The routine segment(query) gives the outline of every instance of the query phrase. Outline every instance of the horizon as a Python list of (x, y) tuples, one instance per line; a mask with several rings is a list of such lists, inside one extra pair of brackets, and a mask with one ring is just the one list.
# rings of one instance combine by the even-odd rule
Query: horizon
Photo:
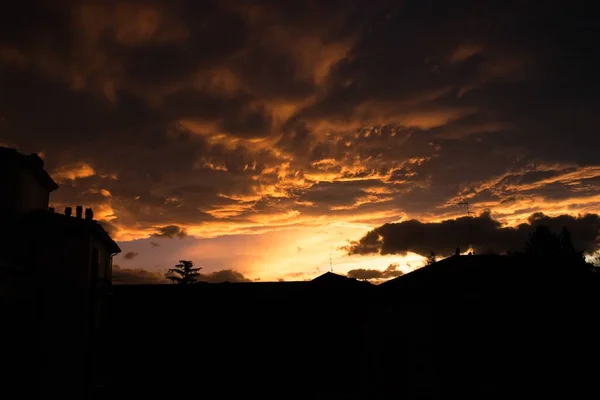
[(460, 1), (450, 5), (443, 2), (376, 2), (279, 4), (267, 1), (248, 4), (236, 1), (194, 2), (70, 2), (49, 5), (41, 1), (32, 15), (24, 4), (0, 18), (0, 145), (39, 155), (59, 187), (49, 199), (59, 213), (65, 206), (88, 206), (123, 250), (113, 261), (120, 269), (162, 273), (182, 259), (193, 261), (206, 275), (230, 273), (235, 279), (254, 281), (307, 280), (331, 270), (343, 276), (356, 269), (374, 270), (389, 278), (421, 267), (430, 251), (449, 256), (455, 248), (505, 252), (516, 248), (537, 224), (545, 223), (555, 230), (567, 226), (577, 247), (591, 254), (597, 252), (600, 233), (600, 169), (598, 123), (598, 60), (587, 12), (575, 2), (566, 5), (502, 4)]

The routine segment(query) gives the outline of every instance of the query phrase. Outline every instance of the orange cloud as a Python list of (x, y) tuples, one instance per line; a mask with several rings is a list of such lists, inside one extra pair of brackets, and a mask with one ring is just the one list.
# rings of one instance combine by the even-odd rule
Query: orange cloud
[(454, 50), (450, 56), (450, 60), (453, 62), (462, 62), (482, 52), (484, 48), (482, 45), (474, 44), (464, 44), (459, 46)]
[(23, 68), (27, 63), (27, 58), (23, 52), (16, 48), (1, 44), (0, 45), (0, 60), (6, 63), (14, 65), (18, 67)]
[[(317, 36), (307, 36), (299, 34), (295, 37), (285, 37), (285, 35), (276, 36), (281, 42), (280, 46), (289, 48), (293, 56), (296, 61), (298, 78), (311, 79), (316, 85), (320, 85), (324, 82), (333, 66), (345, 58), (346, 58), (353, 45), (353, 40), (349, 39), (341, 42), (324, 43), (322, 39)], [(282, 34), (282, 29), (277, 31)], [(291, 47), (290, 43), (295, 43)]]
[[(323, 84), (333, 66), (348, 56), (354, 45), (355, 37), (351, 36), (332, 41), (324, 40), (324, 28), (317, 24), (296, 26), (289, 24), (282, 24), (279, 20), (277, 11), (256, 4), (250, 5), (235, 2), (228, 4), (232, 9), (242, 15), (253, 28), (253, 36), (252, 40), (258, 43), (267, 44), (275, 51), (290, 55), (295, 62), (295, 79), (306, 80), (318, 86)], [(328, 20), (329, 28), (344, 24), (344, 16), (340, 13), (337, 17)]]
[(84, 162), (77, 162), (77, 163), (66, 165), (61, 166), (55, 169), (51, 172), (51, 176), (58, 182), (63, 182), (67, 180), (74, 180), (94, 176), (96, 172), (93, 167), (88, 164)]
[(112, 196), (111, 192), (105, 189), (100, 189), (92, 188), (88, 190), (89, 193), (94, 194), (99, 194), (104, 197), (110, 197)]
[[(590, 213), (600, 213), (600, 195), (581, 193), (589, 190), (581, 186), (583, 181), (600, 177), (600, 166), (585, 166), (581, 167), (567, 164), (542, 164), (508, 172), (484, 181), (470, 184), (466, 183), (455, 197), (450, 198), (438, 209), (433, 213), (431, 218), (423, 218), (427, 221), (436, 221), (464, 215), (464, 210), (456, 204), (465, 200), (469, 201), (470, 210), (476, 214), (491, 209), (493, 217), (511, 226), (525, 222), (530, 215), (535, 212), (543, 212), (550, 216), (566, 214), (572, 215)], [(558, 198), (551, 195), (545, 196), (541, 190), (553, 184), (559, 184), (567, 186), (571, 191), (570, 195)], [(478, 201), (478, 195), (486, 192), (493, 193), (498, 200)], [(548, 173), (546, 176), (542, 175), (531, 181), (523, 180), (529, 174)]]
[(317, 96), (308, 96), (299, 100), (279, 99), (270, 99), (258, 100), (250, 104), (250, 108), (262, 108), (267, 115), (272, 119), (274, 129), (276, 129), (282, 125), (293, 116), (301, 110), (314, 104), (317, 100)]
[[(466, 183), (456, 196), (448, 201), (448, 203), (455, 203), (463, 199), (469, 199), (486, 190), (494, 192), (507, 194), (515, 192), (523, 192), (541, 188), (542, 187), (554, 183), (560, 183), (576, 187), (583, 180), (600, 177), (600, 166), (588, 166), (580, 167), (575, 165), (565, 164), (541, 164), (528, 167), (515, 171), (511, 171), (484, 181), (470, 184)], [(526, 174), (538, 172), (552, 172), (550, 176), (537, 178), (531, 182), (519, 182)]]
[(389, 196), (385, 196), (373, 195), (365, 195), (367, 196), (358, 197), (352, 205), (344, 206), (333, 206), (329, 207), (331, 211), (349, 210), (353, 210), (363, 205), (366, 205), (387, 202), (393, 200), (393, 197)]
[(119, 42), (125, 45), (137, 45), (147, 43), (163, 43), (184, 40), (188, 35), (188, 28), (171, 15), (166, 9), (160, 8), (154, 4), (144, 4), (129, 2), (121, 2), (114, 4), (108, 4), (104, 2), (85, 2), (75, 14), (76, 21), (86, 34), (89, 40), (97, 41), (107, 32)]
[(234, 149), (239, 146), (243, 146), (252, 151), (256, 151), (268, 148), (275, 152), (274, 145), (278, 139), (277, 137), (269, 136), (254, 138), (239, 137), (225, 131), (221, 126), (221, 121), (193, 119), (177, 120), (174, 125), (182, 127), (187, 131), (197, 135), (203, 136), (207, 140), (209, 144), (213, 145), (217, 144), (222, 145), (229, 149)]
[(237, 74), (232, 69), (225, 67), (214, 67), (209, 69), (202, 69), (198, 71), (194, 79), (193, 85), (196, 89), (222, 97), (227, 98), (232, 97), (242, 91), (247, 91), (248, 89)]
[(490, 133), (494, 133), (502, 131), (508, 129), (513, 128), (511, 124), (503, 122), (487, 122), (485, 123), (475, 124), (468, 126), (462, 126), (458, 124), (447, 129), (442, 131), (441, 133), (437, 135), (438, 138), (455, 139), (465, 138), (466, 137), (475, 134)]
[(360, 122), (359, 126), (372, 125), (379, 125), (392, 124), (423, 129), (430, 129), (444, 125), (451, 121), (461, 118), (476, 111), (474, 108), (446, 107), (430, 110), (416, 108), (407, 110), (403, 110), (402, 105), (394, 102), (369, 101), (361, 104), (355, 108), (355, 116)]

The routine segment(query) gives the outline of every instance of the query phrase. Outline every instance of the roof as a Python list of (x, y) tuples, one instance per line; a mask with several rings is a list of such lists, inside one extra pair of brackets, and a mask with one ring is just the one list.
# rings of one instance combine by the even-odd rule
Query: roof
[(110, 236), (98, 221), (85, 219), (47, 211), (34, 211), (23, 217), (21, 221), (25, 224), (42, 225), (49, 229), (52, 229), (60, 227), (76, 229), (88, 229), (103, 243), (111, 254), (120, 253), (121, 249), (117, 244)]
[(0, 161), (5, 162), (14, 162), (27, 169), (33, 174), (41, 185), (49, 192), (56, 190), (58, 186), (44, 168), (44, 161), (35, 153), (27, 155), (18, 152), (16, 149), (0, 146)]
[(396, 292), (416, 290), (426, 292), (431, 290), (436, 292), (461, 288), (468, 286), (474, 286), (499, 284), (504, 278), (513, 279), (520, 265), (518, 261), (508, 256), (498, 255), (470, 255), (468, 256), (452, 256), (399, 277), (378, 285), (385, 290), (392, 290)]
[(341, 275), (336, 274), (331, 272), (327, 272), (310, 281), (311, 284), (315, 284), (336, 287), (367, 287), (372, 285), (367, 282), (358, 280)]

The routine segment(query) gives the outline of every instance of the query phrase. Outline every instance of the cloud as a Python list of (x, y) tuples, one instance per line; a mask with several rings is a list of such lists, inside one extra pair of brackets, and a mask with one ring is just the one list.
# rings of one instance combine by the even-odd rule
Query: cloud
[(489, 212), (470, 219), (466, 217), (427, 223), (411, 220), (383, 225), (369, 232), (359, 240), (351, 242), (346, 248), (349, 254), (404, 254), (411, 252), (426, 256), (433, 251), (441, 255), (452, 255), (458, 245), (464, 252), (472, 243), (478, 252), (492, 252), (501, 253), (522, 250), (529, 235), (538, 225), (545, 225), (557, 233), (565, 226), (571, 233), (575, 247), (591, 253), (600, 247), (600, 218), (596, 213), (575, 217), (568, 215), (552, 217), (539, 213), (532, 214), (527, 222), (514, 227), (503, 226), (499, 221), (493, 219)]
[(114, 284), (167, 284), (168, 282), (162, 274), (156, 272), (152, 272), (144, 269), (132, 269), (122, 268), (118, 265), (114, 263), (112, 271), (112, 280)]
[(184, 40), (188, 36), (187, 28), (173, 17), (169, 11), (156, 5), (146, 5), (131, 3), (120, 3), (108, 6), (102, 2), (87, 2), (80, 7), (77, 21), (89, 36), (87, 40), (98, 41), (103, 35), (107, 35), (117, 42), (126, 46), (149, 44), (159, 44)]
[(51, 176), (58, 182), (63, 182), (67, 180), (73, 180), (90, 177), (96, 174), (94, 168), (84, 162), (80, 162), (72, 164), (60, 166), (51, 172)]
[(453, 62), (463, 62), (476, 55), (480, 53), (484, 50), (483, 46), (470, 43), (466, 43), (468, 44), (463, 44), (457, 47), (451, 54), (450, 59)]
[[(534, 212), (575, 215), (600, 212), (600, 186), (597, 151), (600, 145), (597, 83), (599, 66), (589, 18), (576, 2), (539, 8), (532, 3), (488, 4), (467, 0), (459, 4), (379, 1), (329, 2), (197, 2), (184, 0), (175, 2), (37, 1), (18, 4), (0, 16), (0, 127), (2, 141), (28, 152), (44, 152), (46, 167), (62, 186), (50, 196), (56, 209), (79, 204), (92, 207), (103, 226), (119, 241), (188, 235), (201, 238), (256, 233), (335, 222), (374, 225), (403, 218), (429, 222), (455, 218), (464, 210), (451, 204), (466, 198), (477, 215), (490, 208), (496, 220), (516, 227)], [(166, 241), (155, 252), (166, 253)]]
[(212, 283), (233, 282), (251, 282), (252, 280), (246, 277), (241, 273), (237, 271), (231, 269), (222, 270), (213, 272), (208, 274), (203, 274), (201, 273), (198, 279), (199, 281)]
[(403, 272), (398, 269), (400, 265), (396, 264), (390, 264), (384, 271), (372, 269), (354, 269), (347, 272), (347, 276), (350, 278), (353, 278), (361, 280), (374, 280), (378, 281), (390, 279), (403, 275)]
[(171, 239), (175, 237), (180, 238), (184, 238), (187, 234), (184, 228), (174, 225), (164, 226), (159, 228), (157, 233), (151, 235), (158, 238), (167, 238)]
[[(170, 284), (171, 282), (166, 279), (163, 273), (146, 270), (142, 268), (133, 269), (121, 268), (119, 264), (114, 264), (112, 278), (114, 284)], [(242, 282), (251, 282), (252, 280), (248, 278), (243, 274), (237, 271), (230, 269), (226, 269), (205, 274), (201, 273), (198, 279), (199, 282), (218, 283), (229, 282), (233, 283)]]
[(130, 260), (136, 257), (139, 253), (132, 251), (125, 253), (123, 257), (128, 260)]

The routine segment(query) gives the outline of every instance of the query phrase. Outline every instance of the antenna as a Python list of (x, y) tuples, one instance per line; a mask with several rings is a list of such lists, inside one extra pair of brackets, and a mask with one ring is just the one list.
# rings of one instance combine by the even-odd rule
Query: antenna
[(473, 237), (471, 220), (471, 216), (472, 212), (470, 212), (469, 206), (469, 202), (466, 200), (464, 200), (453, 204), (461, 206), (464, 206), (466, 210), (466, 214), (468, 222), (469, 232), (469, 245), (474, 253)]
[(330, 266), (330, 272), (333, 272), (332, 263), (332, 255), (331, 253), (329, 254), (330, 258), (329, 256)]

